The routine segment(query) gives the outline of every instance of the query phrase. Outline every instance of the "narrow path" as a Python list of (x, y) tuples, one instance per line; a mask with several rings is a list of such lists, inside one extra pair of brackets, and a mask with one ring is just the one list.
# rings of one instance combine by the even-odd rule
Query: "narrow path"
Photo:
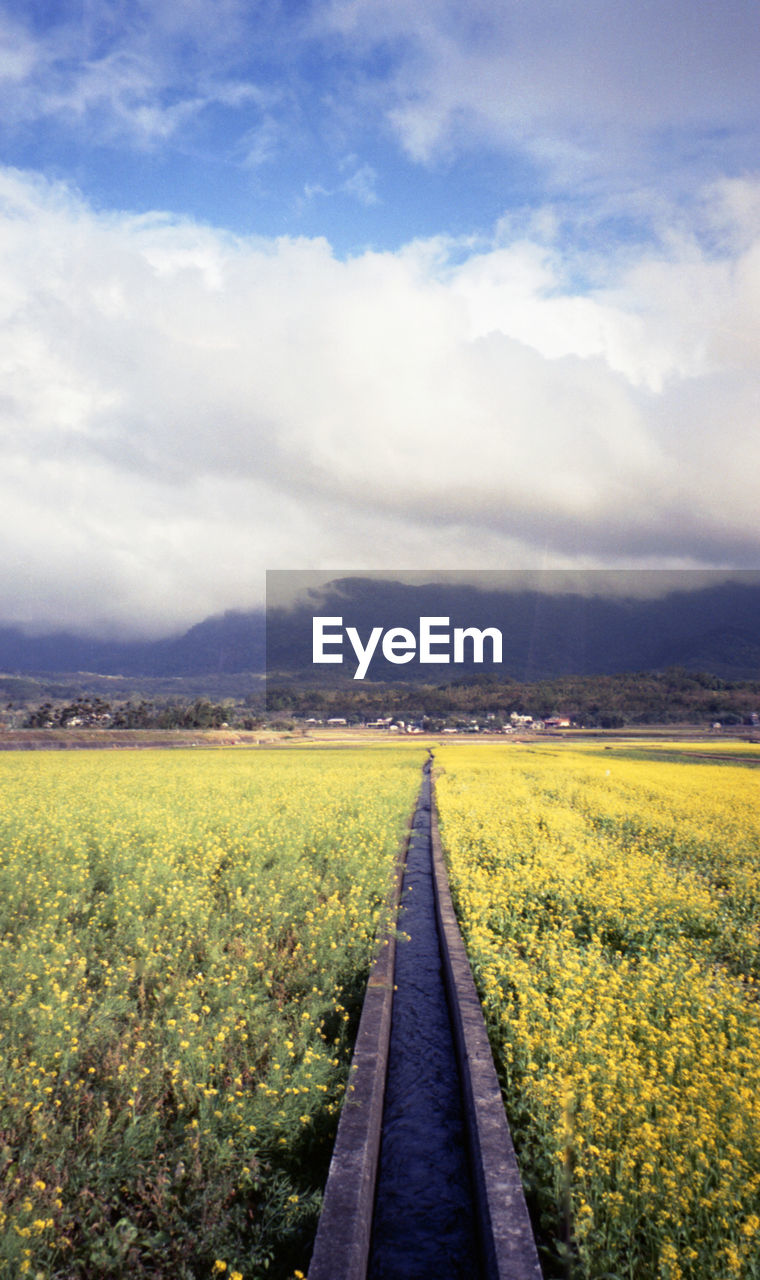
[(430, 774), (426, 771), (409, 846), (398, 924), (401, 934), (397, 946), (391, 1034), (368, 1280), (425, 1280), (430, 1277), (471, 1280), (478, 1274), (477, 1231), (468, 1163), (465, 1121), (454, 1042), (445, 990), (435, 910), (431, 848)]

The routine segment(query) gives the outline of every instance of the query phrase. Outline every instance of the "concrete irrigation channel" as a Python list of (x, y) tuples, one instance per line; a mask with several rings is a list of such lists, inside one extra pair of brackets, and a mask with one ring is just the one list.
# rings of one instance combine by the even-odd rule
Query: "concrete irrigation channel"
[(482, 1013), (453, 908), (439, 838), (431, 776), (432, 759), (427, 762), (411, 827), (397, 870), (393, 906), (399, 928), (384, 939), (370, 975), (309, 1272), (310, 1280), (541, 1280), (541, 1270)]

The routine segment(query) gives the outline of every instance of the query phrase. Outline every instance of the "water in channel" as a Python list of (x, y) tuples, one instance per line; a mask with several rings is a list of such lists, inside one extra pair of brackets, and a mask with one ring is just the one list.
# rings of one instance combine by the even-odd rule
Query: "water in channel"
[(389, 1061), (368, 1280), (471, 1280), (479, 1274), (476, 1232), (457, 1066), (444, 986), (434, 905), (430, 826), (430, 778), (426, 768), (408, 853), (399, 923), (402, 938), (398, 941)]

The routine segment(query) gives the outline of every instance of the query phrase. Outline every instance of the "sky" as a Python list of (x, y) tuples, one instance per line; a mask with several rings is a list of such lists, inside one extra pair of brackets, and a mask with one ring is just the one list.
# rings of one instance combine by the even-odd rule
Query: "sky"
[(216, 612), (262, 604), (266, 570), (758, 568), (760, 556), (760, 13), (756, 0), (194, 0), (0, 0), (0, 625), (134, 637), (173, 634)]

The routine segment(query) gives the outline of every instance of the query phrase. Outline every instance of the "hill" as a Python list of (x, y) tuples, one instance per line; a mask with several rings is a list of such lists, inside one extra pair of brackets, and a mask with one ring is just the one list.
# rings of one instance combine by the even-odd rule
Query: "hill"
[[(158, 640), (114, 641), (62, 632), (30, 637), (17, 628), (0, 627), (0, 672), (23, 682), (32, 677), (72, 681), (71, 673), (133, 682), (182, 680), (185, 692), (209, 693), (211, 682), (233, 693), (236, 677), (246, 675), (240, 687), (250, 688), (250, 675), (263, 675), (268, 652), (270, 676), (330, 687), (351, 676), (347, 668), (311, 665), (311, 623), (314, 612), (346, 617), (365, 635), (374, 626), (417, 626), (419, 616), (448, 616), (452, 626), (500, 627), (504, 638), (503, 663), (492, 673), (526, 683), (572, 675), (609, 675), (630, 671), (661, 671), (675, 666), (688, 671), (709, 671), (724, 680), (760, 679), (760, 584), (724, 580), (696, 589), (683, 588), (655, 598), (516, 590), (486, 591), (468, 585), (431, 583), (416, 587), (402, 582), (355, 577), (338, 580), (316, 600), (308, 600), (295, 608), (271, 610), (268, 621), (263, 611), (231, 611), (203, 620), (183, 633)], [(417, 680), (434, 683), (485, 671), (471, 662), (455, 671), (443, 664), (425, 667), (392, 665), (378, 657), (370, 672), (375, 682)]]
[(265, 616), (263, 611), (229, 611), (221, 615), (208, 618), (181, 634), (158, 640), (114, 641), (62, 632), (39, 636), (27, 636), (18, 628), (0, 628), (0, 669), (10, 675), (40, 676), (79, 672), (102, 676), (146, 677), (152, 679), (183, 678), (248, 672), (263, 673), (265, 665)]

